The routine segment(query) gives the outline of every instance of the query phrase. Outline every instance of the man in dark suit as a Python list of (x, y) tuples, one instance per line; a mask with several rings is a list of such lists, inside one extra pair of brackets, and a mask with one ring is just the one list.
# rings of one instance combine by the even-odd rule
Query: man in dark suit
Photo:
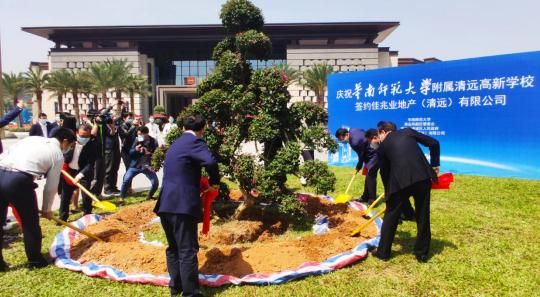
[(183, 119), (184, 134), (172, 144), (165, 157), (164, 165), (163, 186), (154, 211), (159, 215), (169, 245), (166, 251), (167, 265), (171, 280), (169, 284), (171, 295), (175, 296), (183, 292), (183, 296), (200, 296), (198, 278), (198, 265), (197, 254), (199, 247), (198, 243), (197, 224), (202, 219), (202, 208), (200, 194), (201, 167), (205, 167), (210, 179), (210, 183), (215, 189), (219, 189), (219, 172), (217, 162), (202, 137), (206, 126), (205, 120), (200, 116), (190, 116)]
[(29, 136), (39, 136), (48, 137), (54, 127), (53, 124), (47, 121), (47, 115), (44, 113), (40, 113), (39, 116), (38, 122), (33, 125), (32, 126), (29, 132)]
[[(391, 253), (391, 247), (402, 211), (410, 196), (413, 196), (415, 204), (417, 228), (417, 239), (414, 249), (414, 254), (419, 262), (427, 262), (431, 238), (430, 223), (430, 202), (431, 180), (437, 181), (437, 174), (439, 170), (440, 158), (440, 143), (435, 139), (409, 128), (402, 129), (397, 132), (393, 123), (383, 122), (378, 125), (380, 144), (378, 149), (381, 175), (386, 193), (386, 207), (379, 245), (373, 255), (382, 260), (389, 260)], [(417, 143), (419, 143), (429, 148), (431, 165), (427, 160)]]
[[(89, 189), (94, 173), (94, 166), (97, 154), (97, 147), (95, 139), (92, 137), (91, 133), (92, 127), (87, 124), (81, 124), (78, 130), (77, 141), (74, 148), (64, 155), (65, 162), (68, 166), (67, 172), (81, 183), (85, 188)], [(62, 190), (60, 208), (60, 218), (65, 221), (67, 221), (69, 214), (69, 207), (73, 193), (77, 186), (68, 184), (65, 178), (61, 178), (61, 182)], [(82, 193), (83, 201), (83, 210), (85, 215), (92, 213), (92, 199), (84, 192)]]
[[(19, 101), (15, 107), (10, 111), (2, 117), (0, 119), (0, 128), (2, 128), (6, 126), (18, 116), (22, 111), (24, 107), (24, 103), (23, 101)], [(0, 155), (3, 151), (3, 149), (1, 139), (0, 140)]]
[(340, 127), (335, 134), (336, 138), (340, 141), (348, 141), (350, 146), (358, 154), (358, 161), (355, 169), (357, 174), (363, 168), (363, 164), (366, 163), (366, 177), (364, 187), (364, 191), (361, 197), (361, 201), (370, 204), (377, 198), (376, 193), (376, 184), (378, 169), (379, 170), (376, 149), (376, 142), (378, 142), (377, 129), (369, 129), (366, 133), (363, 129), (353, 128), (349, 130)]

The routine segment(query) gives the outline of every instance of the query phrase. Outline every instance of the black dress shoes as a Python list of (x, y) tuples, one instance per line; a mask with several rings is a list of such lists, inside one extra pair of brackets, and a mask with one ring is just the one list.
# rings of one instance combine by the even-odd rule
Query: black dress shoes
[(416, 256), (415, 254), (416, 260), (420, 263), (426, 263), (428, 261), (429, 257), (428, 255), (421, 255), (417, 254)]
[(390, 255), (384, 255), (377, 249), (375, 249), (371, 252), (372, 256), (373, 256), (381, 260), (386, 262), (387, 261), (390, 259)]
[(7, 272), (9, 268), (9, 266), (6, 262), (2, 261), (0, 261), (0, 272)]

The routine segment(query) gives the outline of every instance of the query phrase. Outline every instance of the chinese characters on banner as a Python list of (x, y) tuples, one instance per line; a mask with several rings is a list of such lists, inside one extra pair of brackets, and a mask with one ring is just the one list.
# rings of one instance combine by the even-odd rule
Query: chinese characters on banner
[[(376, 110), (404, 110), (418, 104), (427, 109), (445, 109), (454, 106), (461, 108), (492, 107), (507, 105), (507, 95), (498, 91), (517, 88), (533, 88), (535, 83), (535, 76), (528, 74), (526, 75), (517, 75), (506, 77), (501, 77), (463, 80), (435, 81), (431, 78), (425, 78), (418, 82), (409, 81), (405, 83), (403, 89), (401, 81), (390, 83), (355, 82), (353, 87), (346, 89), (338, 89), (335, 96), (335, 100), (356, 100), (354, 105), (357, 112)], [(479, 95), (473, 93), (476, 91), (485, 91), (489, 89), (491, 94)], [(467, 92), (467, 95), (455, 96), (451, 95)], [(378, 98), (386, 98), (379, 101)]]

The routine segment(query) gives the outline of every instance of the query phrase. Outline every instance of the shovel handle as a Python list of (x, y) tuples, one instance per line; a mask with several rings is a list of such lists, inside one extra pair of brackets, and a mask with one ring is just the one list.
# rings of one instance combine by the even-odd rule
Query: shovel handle
[(89, 191), (72, 177), (67, 171), (63, 170), (61, 170), (62, 174), (66, 177), (74, 184), (77, 186), (90, 197), (93, 201), (97, 202), (101, 202), (100, 200), (96, 198), (94, 194)]
[(51, 217), (51, 219), (57, 223), (74, 230), (76, 231), (100, 242), (104, 242), (104, 240), (93, 234), (83, 230), (65, 221), (59, 219), (55, 217)]
[(352, 177), (346, 189), (345, 194), (349, 194), (348, 193), (353, 182), (358, 172), (359, 171), (355, 171), (355, 172)]
[(383, 193), (364, 211), (364, 215), (370, 214), (368, 213), (384, 198), (385, 194)]
[(357, 228), (351, 232), (351, 236), (355, 236), (359, 234), (364, 228), (374, 221), (377, 217), (381, 216), (385, 212), (385, 208), (383, 208), (376, 214), (367, 221), (362, 224)]

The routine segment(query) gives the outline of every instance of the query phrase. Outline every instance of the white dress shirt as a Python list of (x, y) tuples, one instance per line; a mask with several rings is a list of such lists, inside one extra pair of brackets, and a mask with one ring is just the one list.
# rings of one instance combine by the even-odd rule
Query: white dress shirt
[[(82, 145), (77, 141), (74, 148), (73, 155), (71, 162), (69, 164), (69, 168), (79, 171), (81, 169), (78, 164), (81, 151), (85, 147)], [(80, 179), (84, 177), (85, 176), (81, 173), (78, 173), (75, 177), (75, 178), (80, 180)]]
[(47, 124), (48, 123), (42, 124), (40, 123), (41, 128), (43, 133), (43, 137), (48, 137)]
[(0, 167), (23, 172), (28, 173), (36, 177), (40, 177), (46, 175), (47, 179), (43, 192), (43, 197), (42, 210), (47, 211), (51, 211), (53, 201), (57, 191), (64, 158), (61, 150), (59, 141), (55, 138), (48, 138), (37, 136), (30, 136), (21, 140), (0, 155)]
[(161, 145), (160, 140), (161, 135), (161, 131), (159, 129), (159, 125), (155, 123), (150, 123), (150, 122), (145, 125), (149, 130), (149, 135), (159, 141), (157, 143)]

